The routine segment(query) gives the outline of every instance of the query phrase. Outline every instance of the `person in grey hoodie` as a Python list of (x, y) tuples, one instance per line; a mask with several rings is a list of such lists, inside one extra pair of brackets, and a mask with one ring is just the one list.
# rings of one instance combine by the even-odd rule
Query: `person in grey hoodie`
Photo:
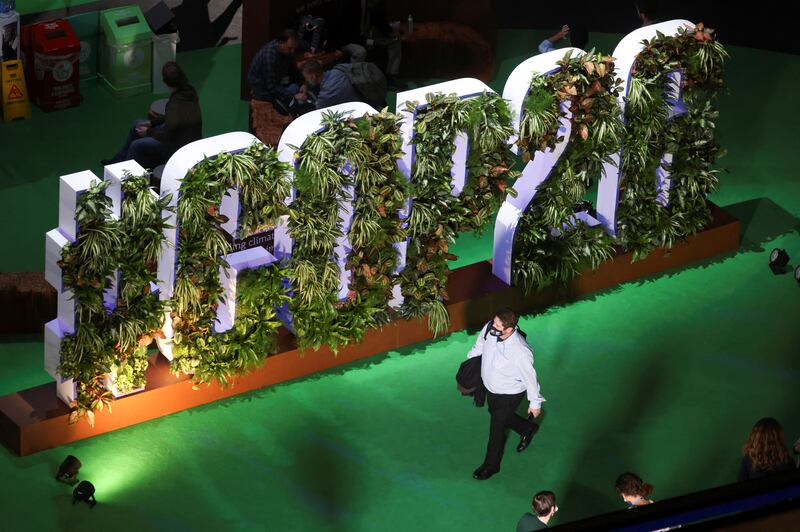
[(356, 88), (350, 78), (348, 71), (352, 68), (352, 64), (341, 64), (328, 71), (324, 71), (320, 63), (314, 60), (308, 60), (303, 65), (301, 70), (306, 84), (316, 95), (316, 108), (320, 109), (343, 103), (354, 102), (363, 102), (368, 103)]

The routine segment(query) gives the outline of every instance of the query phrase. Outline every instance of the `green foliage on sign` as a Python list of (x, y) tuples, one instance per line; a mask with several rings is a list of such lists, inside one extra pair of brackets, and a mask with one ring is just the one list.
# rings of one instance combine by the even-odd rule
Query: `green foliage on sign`
[(491, 223), (507, 195), (516, 196), (516, 191), (509, 186), (509, 181), (518, 177), (519, 173), (511, 170), (516, 158), (508, 141), (514, 132), (511, 112), (506, 101), (497, 93), (484, 93), (466, 101), (466, 128), (470, 148), (467, 163), (467, 179), (458, 203), (461, 209), (461, 219), (459, 231), (481, 233), (487, 224)]
[(591, 180), (599, 177), (603, 164), (611, 162), (611, 155), (618, 151), (623, 126), (619, 118), (616, 97), (620, 80), (614, 78), (612, 58), (592, 53), (573, 58), (569, 51), (559, 63), (561, 70), (548, 76), (533, 76), (529, 93), (524, 101), (518, 142), (524, 162), (530, 160), (534, 151), (552, 149), (562, 138), (558, 138), (559, 120), (567, 115), (571, 123), (569, 143), (547, 180), (540, 185), (533, 200), (519, 222), (514, 244), (513, 282), (528, 292), (540, 289), (554, 282), (564, 283), (574, 279), (584, 267), (596, 268), (613, 254), (612, 241), (601, 226), (590, 227), (574, 218), (575, 206), (583, 197)]
[[(412, 210), (408, 221), (409, 241), (406, 267), (401, 274), (401, 290), (404, 297), (402, 312), (406, 318), (427, 317), (430, 330), (435, 334), (445, 333), (449, 325), (449, 315), (444, 302), (449, 298), (446, 287), (449, 270), (447, 262), (458, 258), (448, 251), (460, 230), (480, 232), (497, 211), (507, 193), (514, 193), (507, 183), (518, 175), (511, 171), (513, 156), (506, 142), (512, 132), (511, 115), (506, 102), (499, 95), (487, 93), (464, 101), (454, 94), (428, 93), (424, 107), (417, 102), (407, 103), (407, 111), (416, 115), (413, 143), (416, 154), (411, 176)], [(470, 143), (470, 151), (467, 163), (467, 181), (460, 197), (452, 195), (452, 161), (457, 133), (467, 131)]]
[(126, 360), (113, 364), (110, 369), (111, 374), (113, 377), (113, 384), (114, 388), (118, 394), (127, 394), (145, 386), (146, 381), (145, 374), (149, 364), (147, 351), (147, 347), (143, 346), (135, 349)]
[[(645, 45), (634, 66), (625, 113), (626, 131), (621, 167), (622, 171), (618, 217), (621, 243), (633, 253), (633, 259), (642, 258), (658, 247), (669, 249), (678, 241), (698, 232), (710, 222), (711, 214), (705, 198), (718, 186), (717, 170), (713, 168), (719, 152), (714, 135), (717, 112), (712, 103), (714, 97), (723, 86), (723, 65), (727, 54), (722, 45), (713, 38), (713, 31), (699, 23), (694, 29), (680, 28), (677, 36), (666, 36), (660, 33)], [(668, 122), (667, 117), (670, 104), (664, 96), (669, 74), (676, 71), (682, 73), (683, 103), (689, 112)], [(659, 192), (654, 185), (655, 175), (664, 153), (673, 153), (672, 163), (664, 166), (670, 171), (669, 203), (665, 207), (657, 198)]]
[(228, 385), (233, 377), (245, 374), (262, 364), (268, 354), (274, 353), (277, 348), (277, 330), (282, 324), (276, 317), (276, 310), (289, 299), (283, 282), (286, 269), (279, 266), (267, 266), (256, 269), (239, 272), (237, 280), (237, 296), (236, 319), (231, 330), (218, 334), (213, 333), (213, 322), (207, 318), (193, 319), (191, 313), (181, 317), (173, 313), (172, 324), (174, 332), (172, 372), (191, 374), (195, 383), (209, 383), (215, 380), (224, 386)]
[(119, 293), (114, 311), (110, 317), (117, 341), (115, 345), (116, 361), (112, 369), (116, 368), (118, 378), (122, 376), (122, 381), (115, 383), (116, 391), (123, 394), (144, 386), (148, 359), (146, 348), (156, 336), (163, 336), (161, 326), (166, 306), (150, 288), (157, 282), (157, 262), (165, 241), (164, 231), (169, 227), (162, 213), (170, 211), (170, 195), (160, 197), (150, 189), (148, 177), (127, 175), (122, 184), (123, 202), (122, 200), (120, 226), (123, 242), (119, 256), (119, 270), (120, 276)]
[(281, 283), (286, 269), (278, 264), (240, 274), (237, 289), (237, 320), (232, 331), (221, 334), (214, 334), (214, 322), (222, 291), (219, 279), (219, 269), (228, 267), (224, 256), (232, 250), (222, 225), (229, 220), (219, 212), (219, 204), (229, 188), (237, 188), (243, 213), (239, 223), (243, 231), (252, 231), (275, 226), (279, 218), (289, 213), (283, 201), (292, 190), (288, 178), (288, 165), (278, 161), (275, 151), (256, 142), (240, 153), (220, 153), (216, 157), (203, 160), (188, 172), (181, 185), (181, 198), (177, 210), (179, 231), (178, 266), (171, 314), (174, 336), (172, 371), (192, 373), (195, 383), (217, 381), (226, 386), (233, 376), (243, 374), (262, 363), (265, 357), (275, 351), (275, 337), (280, 324), (275, 318), (274, 306), (280, 307), (288, 298)]
[[(388, 304), (396, 277), (397, 253), (392, 245), (406, 239), (399, 216), (407, 194), (407, 185), (396, 165), (396, 160), (402, 155), (398, 116), (385, 112), (352, 119), (341, 113), (323, 113), (323, 130), (310, 136), (298, 150), (295, 183), (297, 198), (290, 210), (289, 233), (295, 240), (289, 271), (294, 297), (291, 306), (298, 347), (319, 349), (324, 343), (335, 352), (344, 344), (360, 341), (367, 330), (387, 323), (392, 315)], [(333, 259), (336, 242), (344, 233), (339, 214), (343, 204), (352, 200), (353, 216), (348, 236), (351, 248), (344, 265), (351, 272), (347, 299), (339, 300), (340, 269)]]
[(419, 102), (408, 102), (406, 112), (416, 113), (412, 143), (416, 152), (411, 174), (411, 211), (408, 221), (409, 242), (407, 252), (407, 264), (401, 275), (401, 290), (403, 297), (402, 314), (408, 318), (419, 318), (427, 316), (429, 327), (435, 334), (445, 333), (449, 325), (449, 315), (444, 303), (448, 298), (446, 284), (449, 271), (446, 261), (458, 258), (449, 252), (449, 247), (454, 241), (461, 223), (457, 197), (452, 195), (451, 172), (456, 135), (465, 129), (468, 115), (464, 102), (454, 94), (428, 93), (426, 97), (426, 105), (418, 109)]
[(76, 241), (63, 247), (60, 263), (65, 288), (71, 290), (75, 308), (75, 334), (63, 337), (61, 344), (61, 358), (58, 371), (61, 376), (75, 380), (77, 399), (70, 407), (72, 411), (69, 420), (74, 423), (85, 415), (93, 425), (94, 409), (101, 409), (113, 399), (103, 384), (105, 374), (114, 362), (113, 344), (106, 330), (107, 318), (103, 298), (103, 291), (111, 286), (111, 275), (117, 267), (116, 256), (122, 244), (118, 221), (111, 219), (111, 200), (104, 194), (109, 182), (95, 182), (79, 197), (76, 212), (76, 219), (79, 229)]
[[(65, 287), (72, 290), (76, 313), (76, 333), (62, 339), (59, 372), (63, 377), (71, 378), (76, 382), (77, 400), (72, 406), (70, 421), (74, 422), (85, 415), (93, 423), (94, 411), (110, 403), (111, 396), (103, 384), (108, 371), (116, 371), (122, 380), (115, 386), (120, 394), (143, 386), (147, 361), (146, 347), (160, 331), (164, 308), (157, 295), (151, 292), (151, 283), (156, 281), (157, 262), (164, 239), (163, 232), (167, 226), (162, 214), (170, 201), (169, 197), (160, 198), (149, 190), (149, 179), (145, 176), (126, 175), (122, 185), (122, 220), (115, 220), (111, 214), (111, 199), (104, 193), (110, 181), (95, 182), (78, 200), (76, 219), (79, 229), (77, 240), (63, 249), (60, 263)], [(104, 303), (104, 291), (112, 287), (112, 274), (119, 269), (118, 297), (110, 309)]]

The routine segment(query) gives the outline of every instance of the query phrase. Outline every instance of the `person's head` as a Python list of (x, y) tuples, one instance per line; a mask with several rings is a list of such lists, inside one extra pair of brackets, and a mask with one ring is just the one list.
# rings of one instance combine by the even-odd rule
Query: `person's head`
[(585, 49), (589, 39), (589, 34), (586, 25), (581, 22), (573, 22), (569, 24), (569, 38), (571, 46), (582, 49)]
[(779, 422), (773, 418), (767, 417), (759, 420), (753, 427), (743, 449), (743, 453), (748, 456), (755, 470), (773, 470), (788, 460), (788, 450), (783, 430)]
[(173, 61), (169, 61), (162, 66), (162, 79), (165, 85), (173, 91), (174, 91), (187, 83), (187, 80), (185, 74), (177, 63)]
[(307, 84), (312, 87), (319, 87), (321, 83), (324, 73), (322, 65), (317, 60), (308, 60), (302, 65), (301, 72)]
[(278, 49), (281, 54), (288, 56), (293, 56), (295, 53), (299, 42), (297, 33), (293, 30), (289, 29), (285, 29), (279, 33), (276, 40), (278, 41)]
[(550, 491), (541, 491), (534, 495), (531, 503), (533, 512), (541, 519), (549, 520), (558, 510), (556, 503), (556, 498), (554, 493)]
[(515, 311), (508, 307), (505, 307), (497, 312), (494, 317), (491, 329), (489, 332), (492, 336), (496, 336), (504, 339), (510, 336), (516, 328), (518, 320), (518, 317)]
[(616, 480), (615, 485), (616, 491), (620, 494), (624, 501), (633, 504), (643, 500), (652, 492), (653, 486), (644, 482), (639, 476), (633, 473), (628, 472), (620, 475)]
[(658, 0), (635, 0), (634, 4), (643, 27), (654, 23), (658, 20)]

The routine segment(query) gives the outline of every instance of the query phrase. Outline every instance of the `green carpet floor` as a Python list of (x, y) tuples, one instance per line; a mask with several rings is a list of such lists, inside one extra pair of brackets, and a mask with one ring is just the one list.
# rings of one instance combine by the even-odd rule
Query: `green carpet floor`
[[(731, 92), (720, 99), (719, 142), (731, 152), (720, 164), (729, 170), (713, 200), (743, 220), (743, 244), (738, 252), (614, 288), (521, 321), (533, 346), (543, 395), (547, 398), (541, 430), (526, 453), (517, 454), (510, 443), (500, 474), (485, 483), (472, 480), (471, 471), (483, 460), (489, 416), (458, 395), (452, 376), (475, 336), (463, 332), (326, 372), (23, 458), (0, 448), (2, 527), (11, 530), (512, 530), (538, 489), (556, 491), (560, 510), (556, 524), (624, 507), (612, 487), (617, 473), (632, 469), (656, 486), (652, 497), (662, 499), (732, 482), (737, 472), (741, 446), (753, 422), (767, 414), (781, 420), (790, 439), (800, 436), (796, 394), (800, 377), (800, 289), (790, 275), (773, 276), (766, 265), (770, 248), (785, 247), (796, 266), (800, 261), (800, 152), (795, 129), (800, 113), (789, 101), (800, 73), (800, 57), (732, 47), (727, 79)], [(35, 110), (31, 122), (0, 125), (0, 189), (4, 203), (0, 237), (5, 242), (0, 271), (40, 271), (43, 267), (44, 233), (56, 224), (57, 176), (89, 167), (99, 173), (99, 159), (112, 154), (127, 125), (151, 100), (150, 95), (119, 101), (94, 88), (80, 108), (46, 115)], [(238, 46), (182, 54), (179, 59), (201, 91), (207, 135), (247, 128), (246, 106), (238, 100)], [(45, 382), (41, 336), (0, 337), (0, 395)], [(99, 503), (94, 509), (71, 506), (70, 489), (52, 480), (56, 467), (68, 453), (84, 461), (81, 476), (96, 484)], [(500, 32), (498, 90), (509, 72), (541, 38), (540, 33)], [(492, 232), (481, 238), (463, 236), (456, 246), (459, 266), (489, 257)], [(619, 35), (593, 35), (593, 45), (610, 52)]]

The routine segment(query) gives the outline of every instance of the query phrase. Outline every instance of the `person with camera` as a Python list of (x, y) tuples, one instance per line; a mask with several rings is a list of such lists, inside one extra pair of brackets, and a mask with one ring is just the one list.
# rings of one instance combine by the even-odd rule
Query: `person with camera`
[[(481, 356), (481, 376), (487, 391), (488, 408), (490, 415), (490, 428), (485, 461), (473, 472), (473, 479), (486, 480), (499, 471), (506, 438), (506, 429), (510, 428), (522, 436), (516, 450), (520, 453), (527, 448), (538, 429), (538, 425), (531, 420), (541, 414), (541, 405), (545, 400), (541, 395), (533, 360), (533, 353), (522, 332), (517, 328), (518, 316), (511, 308), (503, 308), (482, 329), (473, 347), (466, 358)], [(519, 416), (516, 412), (527, 392), (529, 419)]]

